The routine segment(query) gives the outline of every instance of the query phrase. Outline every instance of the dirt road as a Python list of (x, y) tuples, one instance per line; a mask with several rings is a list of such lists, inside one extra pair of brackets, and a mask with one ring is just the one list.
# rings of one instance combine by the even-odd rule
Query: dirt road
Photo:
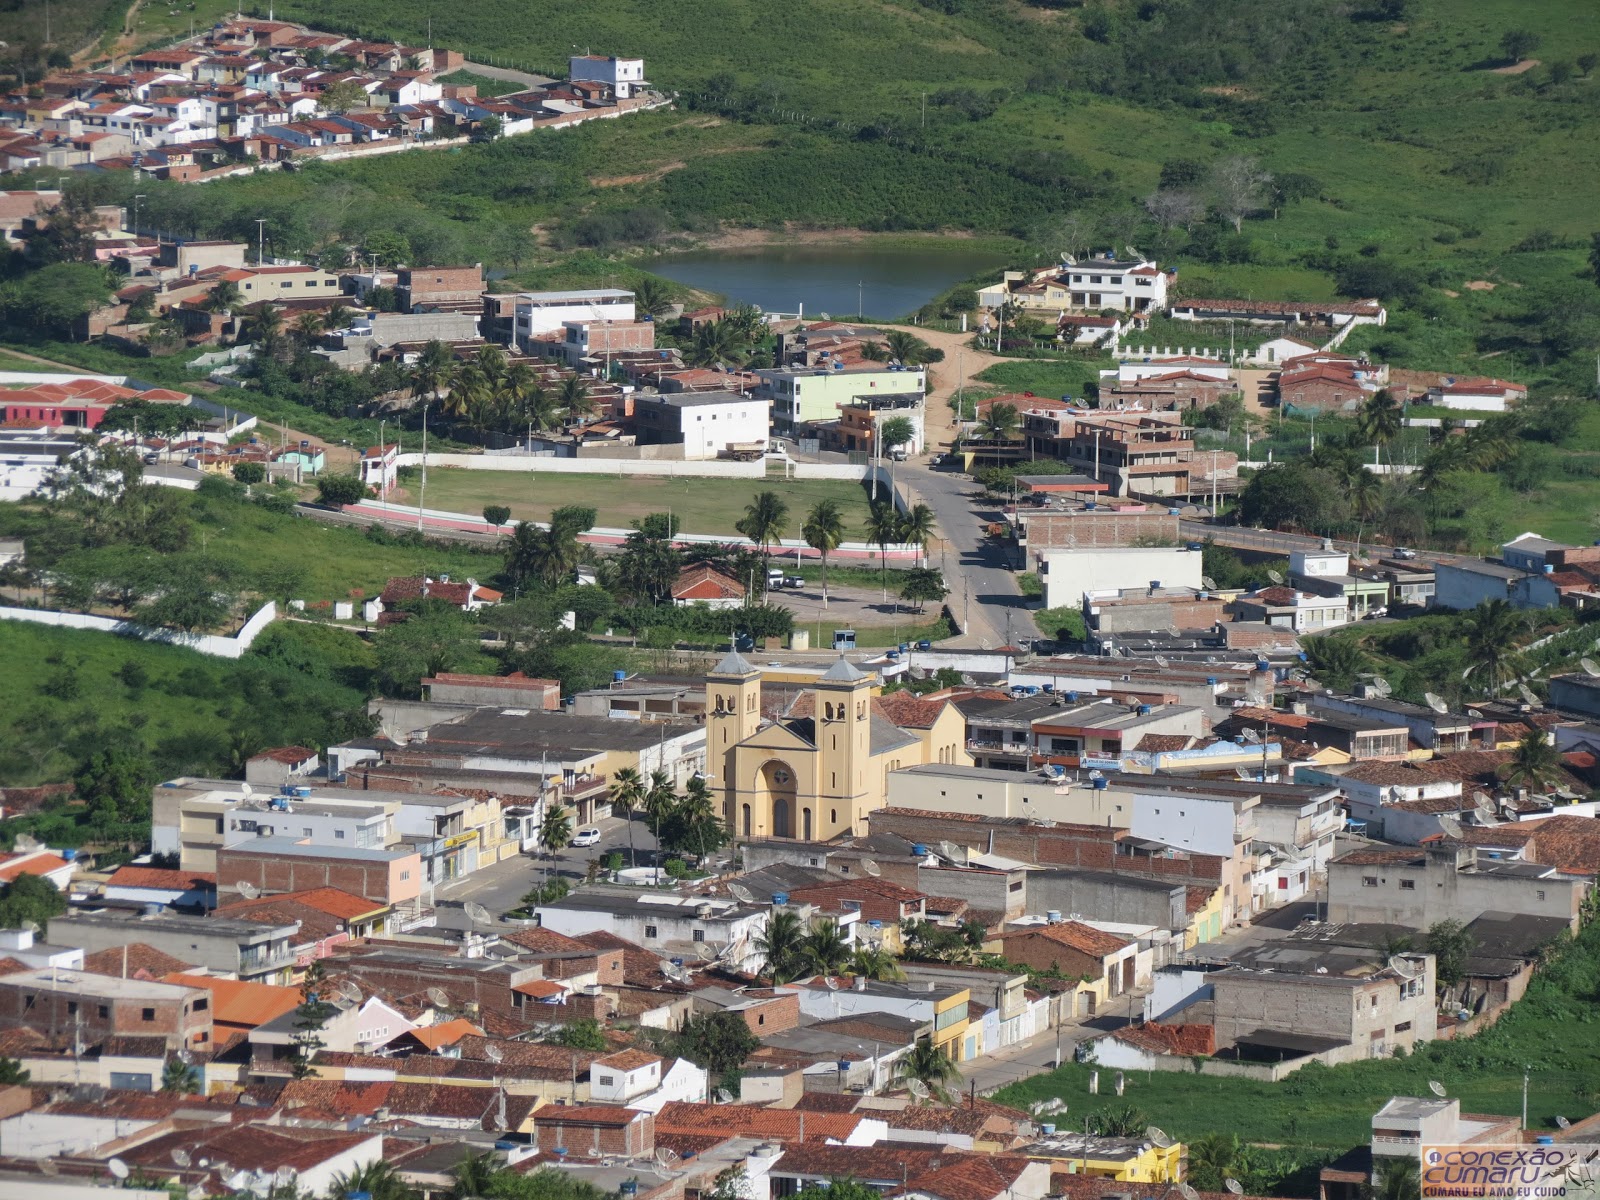
[(966, 345), (974, 335), (940, 331), (911, 325), (907, 326), (880, 326), (886, 329), (901, 329), (945, 352), (944, 361), (931, 367), (926, 409), (927, 439), (930, 446), (947, 447), (955, 434), (955, 415), (949, 403), (959, 388), (986, 387), (993, 390), (993, 385), (979, 382), (976, 377), (991, 366), (1011, 360)]

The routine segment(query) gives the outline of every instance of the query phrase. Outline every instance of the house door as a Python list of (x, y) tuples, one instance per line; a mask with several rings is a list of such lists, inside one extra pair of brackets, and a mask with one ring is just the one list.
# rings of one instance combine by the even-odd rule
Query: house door
[(791, 820), (791, 811), (789, 801), (785, 798), (775, 798), (772, 805), (772, 832), (774, 837), (789, 838), (793, 836)]
[(1121, 989), (1125, 992), (1131, 992), (1135, 985), (1135, 961), (1134, 957), (1128, 957), (1122, 965), (1123, 980)]

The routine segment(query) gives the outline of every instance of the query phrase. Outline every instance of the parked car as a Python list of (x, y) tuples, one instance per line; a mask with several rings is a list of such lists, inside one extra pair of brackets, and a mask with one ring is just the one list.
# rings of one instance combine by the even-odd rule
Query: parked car
[(784, 576), (782, 583), (783, 587), (789, 589), (799, 589), (804, 587), (806, 583), (803, 577), (795, 575)]
[(1417, 550), (1407, 547), (1396, 547), (1394, 550), (1394, 557), (1399, 560), (1414, 560), (1418, 557)]
[(932, 645), (930, 640), (925, 639), (917, 641), (916, 648), (920, 651), (928, 651), (932, 649)]
[(597, 845), (601, 839), (601, 831), (597, 826), (580, 827), (574, 834), (569, 845), (575, 848), (585, 848)]

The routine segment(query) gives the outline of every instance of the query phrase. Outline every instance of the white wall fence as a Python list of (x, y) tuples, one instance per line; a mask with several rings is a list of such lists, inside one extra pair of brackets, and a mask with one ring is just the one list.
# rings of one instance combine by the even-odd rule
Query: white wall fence
[[(765, 480), (781, 483), (784, 479), (870, 482), (874, 476), (887, 485), (893, 474), (888, 468), (874, 464), (803, 463), (785, 459), (783, 479), (768, 476), (771, 458), (754, 462), (561, 458), (501, 453), (486, 454), (445, 452), (428, 454), (427, 462), (430, 468), (515, 472), (545, 472), (557, 474), (627, 477), (711, 478)], [(402, 453), (396, 457), (397, 467), (421, 467), (423, 459), (421, 453)], [(898, 484), (895, 488), (896, 504), (904, 510), (906, 498)]]
[(0, 371), (0, 385), (25, 385), (51, 383), (61, 383), (67, 380), (87, 380), (111, 384), (124, 387), (127, 376), (98, 374), (86, 371), (80, 373), (66, 367), (61, 370), (52, 372)]
[(233, 637), (199, 634), (187, 634), (172, 629), (145, 627), (132, 622), (87, 614), (8, 607), (0, 607), (0, 619), (21, 621), (58, 627), (104, 632), (181, 646), (215, 657), (238, 659), (244, 655), (263, 629), (277, 617), (275, 602), (269, 601), (246, 621)]

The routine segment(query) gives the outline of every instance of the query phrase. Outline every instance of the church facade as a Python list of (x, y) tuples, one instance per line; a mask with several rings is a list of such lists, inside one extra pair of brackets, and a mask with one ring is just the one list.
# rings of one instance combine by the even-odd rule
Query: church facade
[(777, 719), (763, 715), (760, 671), (736, 653), (728, 653), (707, 678), (707, 763), (723, 795), (725, 819), (734, 838), (769, 837), (826, 840), (848, 832), (864, 832), (867, 813), (886, 804), (888, 772), (929, 763), (972, 764), (965, 748), (965, 719), (953, 704), (899, 693), (884, 696), (877, 674), (861, 671), (841, 657)]

